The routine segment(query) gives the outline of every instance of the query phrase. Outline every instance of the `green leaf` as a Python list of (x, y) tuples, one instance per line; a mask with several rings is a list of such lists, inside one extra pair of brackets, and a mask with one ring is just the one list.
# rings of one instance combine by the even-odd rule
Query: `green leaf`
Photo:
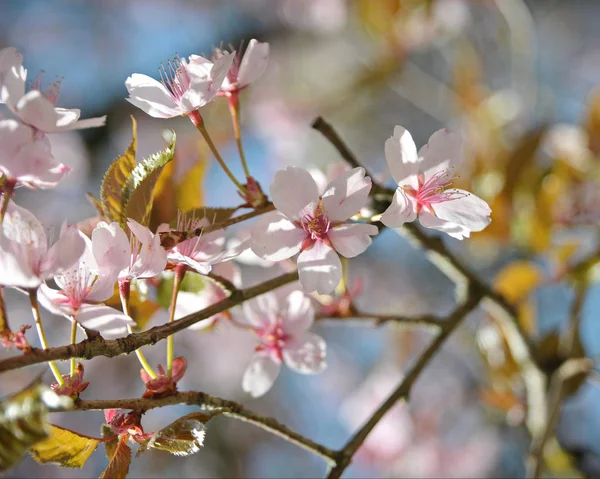
[(106, 439), (106, 438), (114, 436), (113, 439), (108, 440), (104, 441), (105, 451), (107, 456), (110, 460), (114, 455), (117, 448), (118, 443), (119, 439), (111, 427), (107, 424), (103, 424), (101, 428), (101, 434), (102, 438)]
[(137, 131), (137, 126), (135, 118), (131, 115), (132, 123), (132, 138), (130, 143), (124, 154), (115, 159), (109, 167), (103, 179), (101, 187), (101, 198), (104, 216), (110, 221), (115, 221), (120, 222), (124, 227), (125, 219), (124, 209), (122, 201), (123, 191), (132, 173), (136, 167)]
[(73, 405), (73, 401), (67, 397), (58, 395), (45, 385), (37, 383), (9, 398), (0, 403), (0, 472), (4, 471), (16, 464), (31, 447), (47, 438), (53, 429), (47, 420), (48, 412), (70, 409)]
[(166, 451), (178, 456), (187, 456), (198, 452), (203, 443), (205, 432), (204, 424), (216, 415), (221, 414), (222, 411), (217, 411), (210, 413), (204, 413), (198, 412), (189, 414), (178, 419), (166, 427), (157, 432), (145, 443), (138, 449), (138, 454), (150, 448), (152, 448)]
[(129, 471), (129, 469), (132, 457), (132, 452), (127, 443), (129, 435), (125, 434), (121, 436), (107, 467), (100, 476), (99, 479), (124, 479)]
[(75, 468), (81, 468), (96, 449), (101, 440), (80, 434), (54, 425), (50, 425), (51, 431), (49, 437), (30, 448), (30, 453), (35, 460), (42, 464), (55, 464), (62, 467)]
[(124, 186), (120, 201), (121, 215), (120, 219), (124, 224), (129, 217), (144, 225), (148, 225), (154, 197), (156, 184), (160, 174), (165, 165), (173, 159), (176, 139), (174, 132), (172, 141), (165, 150), (154, 154), (141, 161), (133, 170)]

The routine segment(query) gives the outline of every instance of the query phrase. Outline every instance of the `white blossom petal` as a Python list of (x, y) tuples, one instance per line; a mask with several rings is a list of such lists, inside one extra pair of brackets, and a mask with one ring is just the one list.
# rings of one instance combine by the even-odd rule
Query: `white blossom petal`
[(53, 105), (39, 90), (32, 90), (25, 94), (18, 102), (16, 108), (19, 118), (25, 123), (39, 130), (46, 132), (50, 132), (55, 130), (57, 122), (57, 114)]
[(407, 185), (413, 187), (417, 187), (418, 159), (416, 146), (410, 133), (406, 129), (401, 126), (396, 126), (394, 130), (393, 136), (388, 139), (385, 144), (385, 155), (389, 170), (395, 182), (401, 186)]
[(310, 328), (314, 321), (314, 309), (311, 301), (309, 297), (301, 291), (297, 290), (291, 293), (287, 296), (282, 315), (283, 328), (286, 334), (292, 336), (296, 336), (302, 334)]
[(299, 278), (303, 288), (307, 292), (311, 292), (316, 291), (320, 294), (328, 294), (332, 292), (341, 280), (342, 272), (341, 262), (336, 252), (322, 242), (317, 240), (310, 248), (303, 251), (299, 256), (297, 261), (298, 265)]
[(252, 39), (249, 43), (241, 62), (237, 77), (239, 87), (242, 88), (258, 80), (264, 73), (267, 66), (269, 54), (269, 44), (265, 42), (259, 42), (255, 39)]
[(127, 331), (126, 326), (136, 324), (131, 318), (120, 311), (111, 307), (101, 304), (86, 304), (81, 306), (76, 316), (77, 321), (86, 328), (99, 331), (103, 336), (109, 338), (124, 335)]
[(280, 372), (281, 365), (276, 363), (267, 356), (260, 354), (256, 354), (245, 372), (243, 377), (242, 384), (243, 390), (248, 393), (253, 397), (259, 397), (265, 394), (271, 388)]
[(125, 82), (129, 95), (128, 101), (145, 112), (149, 115), (156, 118), (169, 118), (190, 112), (182, 112), (176, 101), (163, 84), (152, 78), (146, 75), (134, 73)]
[(8, 47), (0, 50), (0, 103), (5, 103), (14, 105), (24, 96), (25, 92), (26, 71), (22, 65), (23, 58), (22, 54), (12, 47)]
[(322, 372), (326, 367), (326, 342), (319, 336), (312, 333), (305, 333), (304, 335), (287, 343), (283, 351), (283, 356), (285, 364), (291, 369), (302, 374), (314, 374)]
[(279, 314), (279, 302), (275, 293), (271, 292), (259, 296), (251, 300), (245, 302), (242, 307), (245, 317), (243, 321), (257, 328), (266, 328), (275, 324)]
[(309, 172), (303, 168), (295, 167), (289, 167), (284, 170), (281, 170), (276, 173), (274, 181), (270, 187), (271, 198), (276, 209), (292, 220), (298, 219), (307, 213), (312, 213), (316, 207), (319, 200), (319, 193), (317, 185)]
[(273, 261), (280, 261), (288, 258), (298, 253), (306, 234), (303, 229), (299, 227), (279, 212), (275, 212), (265, 215), (259, 219), (252, 228), (251, 239), (251, 248), (254, 253), (261, 258)]
[(426, 180), (438, 172), (447, 170), (453, 167), (458, 167), (463, 158), (463, 151), (462, 140), (460, 136), (446, 129), (440, 129), (433, 133), (429, 139), (428, 143), (419, 150), (419, 155), (420, 161), (419, 168)]
[(63, 227), (60, 235), (58, 239), (48, 251), (40, 265), (40, 277), (47, 278), (57, 275), (66, 270), (75, 264), (83, 254), (85, 250), (85, 242), (81, 237), (79, 231), (72, 225), (67, 227)]
[(373, 240), (369, 237), (378, 234), (378, 229), (375, 225), (361, 224), (341, 224), (329, 230), (328, 235), (336, 251), (348, 258), (352, 258), (360, 254), (366, 250)]
[(365, 170), (361, 167), (357, 167), (347, 172), (339, 178), (331, 182), (326, 189), (322, 197), (324, 210), (329, 220), (333, 222), (343, 221), (349, 218), (358, 212), (366, 203), (372, 184), (371, 179), (365, 176)]
[(453, 189), (455, 195), (463, 195), (458, 198), (432, 205), (436, 215), (439, 218), (454, 223), (463, 227), (470, 232), (477, 232), (482, 230), (490, 224), (491, 220), (490, 218), (491, 210), (489, 206), (485, 201), (473, 194), (463, 190)]
[(416, 209), (416, 205), (414, 199), (405, 194), (402, 188), (398, 188), (394, 194), (392, 202), (383, 214), (381, 218), (382, 223), (387, 226), (393, 228), (401, 227), (404, 223), (413, 221), (417, 218)]

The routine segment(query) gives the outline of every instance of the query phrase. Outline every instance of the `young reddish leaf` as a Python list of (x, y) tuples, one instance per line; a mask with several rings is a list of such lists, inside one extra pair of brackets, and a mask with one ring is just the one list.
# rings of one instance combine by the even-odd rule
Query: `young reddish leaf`
[(221, 413), (221, 411), (217, 411), (210, 413), (204, 413), (198, 412), (189, 414), (178, 419), (166, 427), (157, 432), (139, 449), (138, 454), (149, 448), (152, 448), (166, 451), (178, 456), (187, 456), (198, 452), (203, 443), (205, 432), (204, 424), (209, 421), (212, 417)]
[(50, 425), (51, 431), (49, 437), (30, 448), (30, 453), (37, 462), (44, 464), (55, 464), (62, 467), (77, 468), (81, 468), (97, 447), (101, 440), (93, 437), (82, 435), (76, 432), (53, 425)]
[(132, 123), (132, 138), (130, 143), (124, 154), (115, 159), (109, 167), (104, 177), (101, 187), (101, 198), (104, 216), (110, 221), (119, 221), (123, 227), (126, 220), (123, 206), (122, 199), (125, 186), (136, 166), (137, 132), (137, 126), (135, 118), (131, 115)]
[(136, 166), (131, 173), (124, 186), (120, 200), (120, 210), (121, 214), (120, 221), (125, 222), (127, 218), (131, 218), (143, 225), (147, 226), (149, 222), (155, 193), (155, 187), (161, 172), (166, 164), (172, 160), (174, 154), (176, 138), (173, 132), (172, 141), (165, 150), (156, 153), (146, 158)]
[(112, 457), (107, 467), (100, 476), (99, 479), (124, 479), (129, 471), (129, 469), (132, 457), (132, 452), (127, 443), (128, 439), (128, 435), (122, 435)]

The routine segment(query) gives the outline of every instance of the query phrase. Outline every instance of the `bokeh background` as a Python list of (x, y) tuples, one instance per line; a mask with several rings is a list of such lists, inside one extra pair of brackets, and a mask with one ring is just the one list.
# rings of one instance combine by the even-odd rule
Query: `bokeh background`
[[(493, 205), (492, 227), (462, 243), (445, 237), (448, 246), (485, 279), (522, 304), (521, 319), (535, 341), (566, 327), (573, 295), (571, 283), (560, 279), (561, 267), (594, 251), (598, 235), (598, 176), (594, 148), (588, 149), (582, 124), (600, 73), (600, 4), (591, 0), (436, 0), (427, 14), (421, 1), (389, 0), (140, 0), (64, 1), (4, 0), (0, 3), (0, 47), (14, 46), (23, 52), (30, 77), (42, 70), (45, 83), (61, 78), (60, 106), (81, 108), (85, 117), (108, 114), (107, 127), (52, 137), (56, 159), (73, 167), (72, 174), (53, 191), (18, 191), (17, 202), (33, 210), (49, 226), (81, 221), (95, 213), (84, 193), (97, 193), (104, 170), (127, 146), (131, 133), (130, 113), (138, 120), (139, 158), (163, 148), (162, 130), (172, 127), (178, 134), (178, 148), (196, 162), (198, 134), (189, 120), (154, 120), (126, 102), (125, 78), (135, 72), (156, 76), (159, 63), (176, 55), (211, 52), (212, 47), (256, 38), (271, 43), (271, 55), (266, 75), (242, 94), (243, 143), (253, 175), (266, 188), (277, 169), (291, 164), (324, 169), (340, 160), (330, 145), (309, 124), (319, 114), (335, 125), (360, 159), (389, 184), (382, 146), (398, 123), (409, 129), (420, 146), (435, 129), (446, 127), (462, 131), (471, 146), (460, 180)], [(346, 473), (348, 477), (522, 477), (529, 439), (523, 420), (522, 386), (494, 319), (476, 311), (456, 333), (417, 382), (410, 404), (394, 407), (369, 438)], [(405, 367), (430, 339), (430, 332), (388, 325), (379, 326), (320, 322), (314, 329), (328, 342), (328, 369), (319, 376), (301, 376), (284, 369), (273, 389), (262, 399), (252, 400), (241, 391), (241, 378), (254, 349), (252, 338), (232, 328), (176, 335), (176, 351), (187, 358), (189, 367), (179, 389), (201, 391), (239, 401), (328, 446), (339, 448), (397, 384)], [(320, 477), (326, 470), (322, 460), (257, 428), (219, 416), (209, 423), (204, 449), (185, 459), (155, 450), (134, 459), (129, 477)], [(367, 252), (350, 262), (350, 277), (365, 284), (356, 304), (364, 311), (404, 314), (445, 314), (453, 308), (453, 284), (395, 231), (384, 231)], [(565, 405), (559, 421), (558, 439), (548, 456), (549, 475), (600, 474), (600, 391), (592, 376)], [(144, 389), (135, 355), (110, 360), (99, 357), (85, 363), (87, 378), (91, 383), (83, 398), (110, 399), (139, 396)], [(214, 101), (203, 114), (210, 130), (235, 173), (242, 176), (225, 101)], [(81, 471), (39, 465), (27, 458), (6, 477), (97, 477), (108, 462), (100, 448)], [(204, 153), (207, 170), (201, 182), (205, 205), (228, 206), (241, 202), (219, 167)], [(591, 281), (582, 313), (582, 342), (589, 356), (600, 354), (600, 293)], [(56, 414), (56, 423), (96, 437), (104, 420), (101, 412)], [(149, 412), (142, 423), (147, 431), (158, 429), (192, 409), (171, 407)], [(44, 369), (32, 368), (1, 376), (0, 393), (6, 395), (24, 386)], [(7, 294), (10, 321), (30, 323), (29, 308), (17, 292)], [(241, 265), (244, 283), (250, 285), (280, 273), (277, 267)], [(51, 345), (65, 344), (68, 337), (68, 322), (46, 314)], [(145, 349), (152, 365), (164, 361), (164, 344)], [(151, 324), (165, 320), (159, 311)]]

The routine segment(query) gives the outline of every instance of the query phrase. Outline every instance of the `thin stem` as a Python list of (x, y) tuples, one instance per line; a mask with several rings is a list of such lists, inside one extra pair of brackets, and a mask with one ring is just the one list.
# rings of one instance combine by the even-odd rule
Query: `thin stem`
[(2, 194), (2, 199), (0, 205), (0, 226), (2, 225), (8, 206), (16, 185), (16, 181), (6, 178), (0, 186), (0, 191)]
[[(37, 296), (37, 290), (35, 289), (28, 290), (32, 311), (38, 334), (42, 348), (46, 350), (49, 349), (48, 343), (46, 337), (41, 318)], [(48, 364), (54, 375), (56, 380), (59, 385), (64, 385), (64, 380), (61, 374), (59, 369), (53, 361), (48, 361)]]
[[(187, 268), (184, 264), (178, 264), (175, 268), (174, 280), (170, 305), (169, 310), (169, 317), (168, 322), (173, 323), (175, 319), (175, 313), (178, 294), (181, 284), (186, 272)], [(172, 367), (174, 352), (174, 335), (167, 336), (167, 357), (166, 361), (167, 369), (167, 376), (172, 377)]]
[(234, 184), (241, 192), (245, 194), (246, 190), (244, 186), (237, 180), (231, 171), (227, 166), (222, 158), (205, 126), (204, 122), (202, 118), (199, 114), (195, 115), (191, 114), (190, 117), (193, 123), (204, 138), (216, 159), (219, 164), (223, 170), (230, 179)]
[[(119, 281), (119, 288), (120, 296), (123, 312), (127, 315), (131, 317), (129, 307), (130, 285), (130, 281)], [(149, 376), (153, 379), (157, 377), (157, 375), (147, 361), (140, 347), (135, 350), (135, 353), (139, 361), (143, 368)], [(129, 325), (127, 325), (127, 331), (129, 334), (133, 334), (133, 328)]]
[(0, 285), (0, 334), (4, 331), (11, 331), (8, 323), (8, 319), (6, 311), (4, 295), (4, 287)]
[[(77, 322), (76, 320), (73, 316), (71, 319), (71, 335), (70, 340), (72, 345), (76, 344), (77, 326)], [(75, 373), (76, 365), (76, 360), (75, 358), (71, 358), (70, 363), (70, 376), (73, 377)]]
[(228, 97), (229, 110), (231, 115), (233, 126), (235, 139), (243, 168), (246, 177), (250, 177), (250, 172), (246, 160), (242, 144), (241, 135), (239, 114), (240, 112), (240, 107), (239, 96), (237, 92)]

